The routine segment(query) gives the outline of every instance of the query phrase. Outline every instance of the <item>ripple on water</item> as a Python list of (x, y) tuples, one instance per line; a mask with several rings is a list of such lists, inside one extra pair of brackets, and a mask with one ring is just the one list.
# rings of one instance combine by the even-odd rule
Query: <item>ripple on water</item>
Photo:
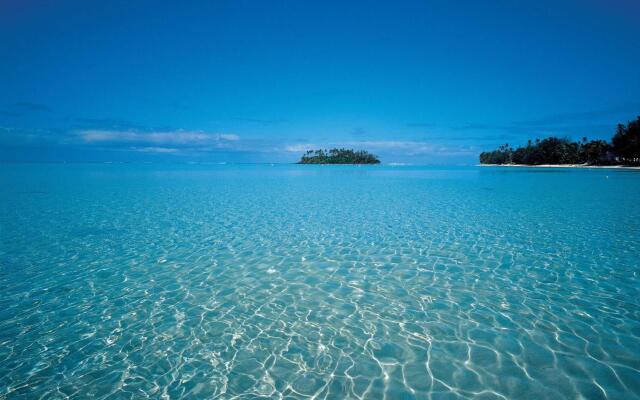
[(435, 398), (520, 399), (561, 398), (640, 399), (640, 285), (636, 253), (640, 253), (640, 231), (628, 222), (639, 220), (640, 174), (608, 173), (610, 180), (596, 179), (599, 171), (540, 174), (501, 173), (471, 168), (444, 170), (422, 168), (368, 169), (279, 167), (176, 167), (93, 171), (90, 166), (67, 169), (53, 166), (41, 189), (56, 196), (45, 208), (41, 196), (19, 195), (30, 188), (28, 173), (18, 180), (3, 172), (1, 183), (15, 189), (0, 199), (0, 223), (8, 237), (0, 251), (0, 398), (98, 397), (129, 398)]

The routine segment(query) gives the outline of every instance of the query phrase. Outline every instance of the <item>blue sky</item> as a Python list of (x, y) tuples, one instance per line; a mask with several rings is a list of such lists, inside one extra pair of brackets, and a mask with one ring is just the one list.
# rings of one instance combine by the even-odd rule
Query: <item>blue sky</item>
[(640, 115), (640, 2), (633, 0), (591, 1), (356, 1), (229, 1), (53, 1), (7, 0), (0, 2), (0, 161), (145, 161), (292, 162), (307, 148), (342, 146), (369, 150), (381, 156), (383, 162), (442, 164), (475, 164), (479, 152), (506, 142), (517, 146), (532, 138), (556, 135), (572, 137), (609, 138), (617, 124)]

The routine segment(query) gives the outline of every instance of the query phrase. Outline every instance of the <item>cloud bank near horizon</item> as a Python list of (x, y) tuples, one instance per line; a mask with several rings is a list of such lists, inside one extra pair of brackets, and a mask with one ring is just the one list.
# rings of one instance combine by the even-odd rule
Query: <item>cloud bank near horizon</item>
[(141, 132), (137, 131), (99, 130), (83, 130), (76, 133), (78, 139), (86, 145), (94, 145), (122, 150), (153, 153), (172, 153), (207, 152), (223, 150), (235, 150), (235, 144), (241, 140), (238, 135), (229, 133), (213, 133), (202, 131), (190, 131), (182, 130)]
[[(378, 155), (386, 162), (432, 163), (475, 163), (480, 152), (504, 143), (517, 144), (533, 138), (554, 135), (580, 137), (594, 131), (606, 133), (607, 138), (615, 128), (615, 123), (604, 123), (610, 120), (624, 121), (621, 115), (630, 115), (633, 107), (626, 105), (605, 110), (552, 115), (535, 120), (506, 122), (502, 124), (471, 122), (466, 124), (446, 125), (427, 122), (404, 123), (396, 128), (382, 130), (367, 126), (327, 128), (335, 136), (325, 136), (323, 128), (312, 126), (310, 132), (305, 132), (303, 127), (293, 127), (283, 119), (276, 124), (261, 124), (257, 128), (252, 118), (249, 126), (238, 125), (239, 133), (228, 120), (218, 124), (224, 129), (187, 129), (143, 124), (120, 118), (84, 118), (68, 116), (45, 105), (27, 102), (17, 102), (7, 110), (36, 114), (42, 119), (21, 117), (13, 114), (0, 118), (0, 161), (47, 160), (57, 161), (152, 160), (209, 160), (233, 162), (292, 162), (309, 149), (349, 148), (368, 151)], [(35, 121), (33, 126), (26, 125), (30, 121)]]
[(259, 154), (261, 159), (272, 157), (274, 161), (294, 161), (301, 154), (308, 150), (323, 148), (352, 148), (358, 150), (365, 150), (397, 160), (403, 157), (438, 156), (471, 156), (480, 150), (476, 146), (460, 145), (449, 145), (427, 140), (333, 140), (317, 141), (313, 143), (239, 136), (235, 133), (209, 132), (201, 130), (175, 130), (93, 129), (83, 129), (66, 131), (37, 129), (20, 129), (0, 127), (0, 146), (7, 148), (32, 148), (45, 147), (51, 149), (58, 149), (62, 152), (67, 149), (107, 153), (143, 153), (150, 155), (177, 157), (184, 160), (194, 156), (203, 157), (214, 154), (224, 154), (242, 153)]
[(365, 150), (373, 152), (380, 152), (384, 154), (390, 154), (411, 156), (430, 155), (452, 155), (456, 156), (463, 155), (474, 154), (479, 151), (477, 147), (473, 146), (449, 146), (427, 141), (395, 140), (363, 140), (357, 141), (331, 142), (327, 144), (316, 144), (302, 143), (288, 144), (283, 147), (285, 151), (291, 153), (303, 153), (308, 150), (336, 148), (352, 148), (358, 150)]

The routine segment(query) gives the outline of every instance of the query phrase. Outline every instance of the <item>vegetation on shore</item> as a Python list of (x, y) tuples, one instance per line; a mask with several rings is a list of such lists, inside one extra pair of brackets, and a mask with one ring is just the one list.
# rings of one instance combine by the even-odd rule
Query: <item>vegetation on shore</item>
[(357, 151), (350, 149), (334, 149), (327, 150), (308, 150), (301, 158), (298, 164), (380, 164), (380, 160), (374, 155), (363, 150)]
[(522, 164), (527, 165), (560, 164), (613, 165), (640, 165), (640, 115), (635, 121), (631, 121), (626, 125), (618, 124), (615, 134), (610, 143), (603, 140), (596, 140), (588, 141), (584, 136), (581, 141), (572, 141), (566, 138), (549, 137), (542, 140), (537, 139), (533, 143), (530, 139), (526, 146), (514, 149), (507, 144), (500, 146), (497, 150), (480, 153), (480, 164)]

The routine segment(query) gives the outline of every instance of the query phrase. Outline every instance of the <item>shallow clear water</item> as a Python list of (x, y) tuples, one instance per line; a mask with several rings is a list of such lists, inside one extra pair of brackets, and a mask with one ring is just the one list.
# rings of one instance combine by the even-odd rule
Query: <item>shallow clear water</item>
[(1, 165), (0, 170), (0, 398), (254, 398), (258, 397), (492, 399), (586, 398), (639, 399), (640, 391), (640, 172), (605, 170), (317, 166), (111, 165)]

